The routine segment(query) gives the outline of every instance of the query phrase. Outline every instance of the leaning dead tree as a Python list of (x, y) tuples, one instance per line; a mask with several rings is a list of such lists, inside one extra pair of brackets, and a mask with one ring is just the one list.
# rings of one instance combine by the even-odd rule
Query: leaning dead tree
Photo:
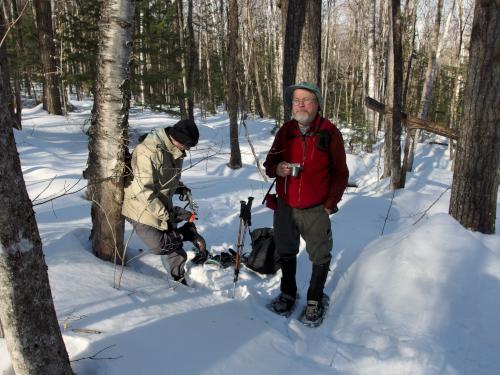
[[(407, 134), (416, 130), (419, 129), (423, 130), (455, 140), (459, 139), (459, 134), (457, 130), (449, 127), (446, 124), (434, 122), (411, 116), (401, 111), (401, 117), (402, 123), (406, 125), (406, 130)], [(379, 113), (385, 117), (393, 117), (393, 112), (391, 107), (385, 105), (370, 97), (365, 97), (365, 106), (369, 109)], [(400, 187), (403, 188), (406, 180), (407, 164), (409, 148), (405, 146), (405, 153), (403, 159), (404, 160), (400, 178)], [(409, 138), (407, 137), (406, 141), (408, 142)]]
[[(420, 129), (455, 140), (457, 140), (459, 136), (458, 131), (449, 127), (445, 124), (431, 121), (412, 116), (404, 112), (401, 112), (403, 122), (406, 124), (407, 130), (411, 130)], [(365, 105), (367, 108), (377, 112), (385, 116), (391, 116), (392, 112), (391, 108), (376, 100), (370, 97), (365, 97)]]

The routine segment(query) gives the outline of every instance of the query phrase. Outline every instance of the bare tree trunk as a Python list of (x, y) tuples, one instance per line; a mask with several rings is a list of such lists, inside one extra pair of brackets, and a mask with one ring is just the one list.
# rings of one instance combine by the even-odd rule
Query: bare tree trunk
[(55, 49), (52, 22), (51, 2), (43, 0), (34, 0), (34, 4), (36, 16), (36, 21), (38, 32), (38, 37), (40, 48), (41, 61), (44, 77), (44, 83), (43, 108), (51, 114), (62, 115), (62, 110), (60, 92), (60, 81), (55, 58), (56, 54)]
[[(0, 182), (0, 208), (0, 269), (0, 320), (3, 324), (3, 329), (15, 374), (73, 374), (58, 323), (53, 303), (42, 245), (32, 205), (26, 189), (12, 128), (15, 121), (9, 109), (7, 91), (4, 86), (6, 71), (6, 59), (4, 46), (0, 46), (0, 173), (1, 177)], [(4, 35), (3, 20), (0, 24), (0, 35)]]
[(186, 87), (187, 89), (187, 115), (190, 120), (194, 121), (194, 76), (196, 65), (196, 49), (193, 25), (193, 0), (188, 0), (187, 31), (188, 29), (187, 58)]
[[(438, 0), (432, 39), (428, 56), (428, 62), (425, 81), (422, 93), (420, 110), (418, 117), (425, 120), (428, 118), (431, 102), (433, 89), (438, 71), (438, 66), (437, 62), (439, 46), (441, 17), (443, 5), (443, 0)], [(416, 142), (415, 138), (418, 138), (413, 131), (411, 134), (411, 143), (408, 158), (408, 164), (407, 171), (412, 171)]]
[(267, 118), (269, 114), (267, 107), (266, 101), (264, 98), (261, 81), (260, 78), (259, 70), (259, 66), (257, 62), (257, 58), (254, 54), (253, 58), (255, 75), (256, 86), (260, 108), (262, 113), (262, 117), (263, 117)]
[[(3, 96), (9, 112), (10, 114), (10, 119), (15, 120), (11, 123), (16, 129), (21, 129), (20, 121), (17, 121), (17, 117), (14, 108), (14, 96), (12, 95), (12, 91), (10, 79), (10, 75), (6, 61), (6, 54), (5, 39), (0, 47), (4, 48), (4, 59), (5, 59), (3, 68), (4, 74), (0, 78), (3, 80), (2, 85), (4, 92), (0, 93)], [(8, 10), (3, 3), (2, 9), (0, 9), (0, 39), (1, 41), (4, 37), (6, 30), (4, 26), (8, 22), (7, 18), (4, 18), (4, 13), (8, 18)]]
[(239, 145), (238, 116), (239, 99), (238, 76), (238, 67), (239, 63), (238, 54), (238, 35), (239, 31), (238, 12), (238, 0), (229, 0), (228, 25), (228, 62), (227, 71), (228, 75), (227, 80), (228, 85), (227, 94), (227, 100), (230, 124), (230, 143), (231, 153), (228, 167), (234, 169), (238, 169), (242, 167), (241, 154)]
[(205, 40), (206, 60), (207, 82), (208, 98), (208, 102), (207, 107), (208, 111), (212, 114), (216, 114), (214, 98), (213, 94), (211, 76), (211, 70), (210, 57), (209, 48), (208, 33), (209, 32), (205, 33)]
[[(15, 113), (17, 121), (15, 122), (15, 126), (18, 130), (22, 130), (21, 124), (22, 110), (21, 92), (20, 81), (20, 70), (16, 68), (13, 73), (14, 95), (14, 100), (12, 106), (12, 110)], [(13, 0), (9, 2), (3, 2), (2, 6), (6, 20), (12, 24), (18, 17), (17, 6), (16, 1)], [(22, 33), (20, 27), (16, 27), (15, 30), (16, 35), (14, 39), (15, 48), (15, 52), (16, 58), (21, 59), (20, 57), (23, 53), (22, 40)], [(0, 35), (0, 39), (4, 36)]]
[(390, 124), (391, 134), (391, 188), (394, 190), (401, 187), (401, 111), (402, 89), (403, 74), (402, 69), (403, 65), (402, 56), (401, 29), (401, 13), (400, 0), (391, 0), (391, 9), (392, 51), (389, 53), (393, 53), (392, 64), (388, 66), (392, 76), (392, 97), (391, 101), (392, 113)]
[(412, 2), (408, 5), (406, 10), (407, 12), (405, 18), (408, 19), (411, 24), (411, 39), (410, 46), (408, 54), (408, 62), (407, 62), (405, 79), (403, 88), (402, 101), (402, 108), (406, 110), (407, 97), (409, 89), (411, 75), (413, 62), (415, 53), (415, 46), (417, 30), (416, 26), (417, 18), (417, 0), (412, 0)]
[[(459, 27), (459, 39), (456, 57), (457, 75), (455, 78), (453, 96), (450, 105), (450, 128), (454, 129), (458, 129), (458, 105), (460, 94), (463, 88), (464, 82), (464, 78), (461, 67), (464, 65), (468, 53), (468, 49), (463, 48), (463, 37), (465, 22), (465, 18), (463, 8), (463, 0), (459, 0), (458, 3), (459, 13), (458, 17)], [(450, 157), (452, 160), (451, 171), (454, 167), (456, 145), (454, 142), (450, 141), (449, 148)]]
[[(252, 41), (251, 48), (251, 59), (254, 71), (255, 81), (255, 86), (257, 93), (257, 97), (259, 106), (259, 113), (261, 117), (268, 117), (269, 112), (268, 111), (266, 101), (264, 98), (261, 80), (260, 77), (258, 60), (259, 58), (257, 55), (258, 50), (257, 49), (254, 41)], [(249, 34), (251, 38), (254, 38), (254, 20), (249, 10), (247, 11)], [(249, 4), (246, 2), (246, 8), (249, 8)]]
[[(394, 87), (394, 69), (393, 71), (394, 63), (393, 43), (392, 28), (392, 19), (391, 12), (389, 12), (389, 32), (387, 36), (387, 46), (386, 71), (386, 79), (385, 102), (388, 107), (393, 108), (394, 93), (393, 95)], [(384, 168), (383, 177), (391, 177), (392, 155), (392, 143), (393, 139), (392, 134), (392, 116), (385, 115), (384, 118)], [(393, 0), (389, 0), (387, 6), (390, 11), (392, 9), (391, 2)]]
[(139, 17), (138, 24), (139, 28), (138, 39), (140, 52), (139, 53), (139, 92), (141, 104), (144, 108), (145, 104), (145, 85), (144, 81), (145, 73), (145, 63), (146, 65), (144, 50), (145, 50), (144, 19), (144, 11), (142, 5), (139, 8)]
[(464, 98), (464, 122), (458, 142), (450, 202), (449, 213), (466, 228), (488, 234), (495, 233), (496, 210), (498, 189), (500, 180), (500, 119), (499, 115), (500, 101), (500, 62), (500, 37), (500, 0), (493, 0), (489, 1), (477, 0), (475, 7), (470, 46), (470, 58)]
[[(310, 0), (306, 1), (298, 0), (287, 0), (286, 25), (285, 40), (283, 52), (284, 59), (283, 64), (283, 90), (290, 85), (303, 81), (311, 82), (321, 87), (320, 81), (321, 77), (321, 0)], [(289, 120), (291, 113), (290, 108), (285, 108), (285, 121)]]
[(183, 0), (176, 0), (177, 10), (177, 24), (178, 34), (179, 48), (181, 51), (180, 59), (181, 69), (182, 94), (179, 99), (180, 109), (182, 119), (188, 118), (188, 104), (187, 106), (188, 87), (186, 69), (186, 48), (184, 34), (183, 4)]
[(98, 68), (94, 108), (90, 133), (88, 171), (90, 196), (92, 200), (92, 245), (94, 253), (100, 258), (117, 262), (116, 256), (122, 257), (123, 251), (124, 222), (121, 212), (123, 197), (123, 175), (128, 136), (128, 112), (130, 104), (130, 57), (132, 45), (132, 35), (135, 0), (105, 0), (102, 5), (101, 18), (99, 27), (101, 41), (98, 58)]
[[(376, 34), (375, 36), (376, 28), (376, 18), (375, 16), (376, 0), (368, 0), (368, 46), (367, 53), (368, 75), (367, 79), (368, 83), (368, 96), (375, 98), (376, 96), (376, 60)], [(366, 146), (366, 152), (372, 152), (372, 145), (376, 142), (377, 124), (377, 116), (375, 112), (366, 110), (365, 114), (368, 125), (368, 142)]]

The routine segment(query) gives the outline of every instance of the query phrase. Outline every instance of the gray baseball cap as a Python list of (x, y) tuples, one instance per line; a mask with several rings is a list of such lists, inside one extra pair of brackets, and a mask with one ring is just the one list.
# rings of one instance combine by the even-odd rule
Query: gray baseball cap
[(315, 94), (318, 104), (320, 111), (323, 99), (322, 101), (322, 96), (318, 86), (312, 83), (306, 82), (301, 82), (297, 84), (289, 86), (285, 89), (284, 96), (285, 103), (290, 109), (292, 105), (293, 92), (297, 89), (304, 89), (309, 91)]

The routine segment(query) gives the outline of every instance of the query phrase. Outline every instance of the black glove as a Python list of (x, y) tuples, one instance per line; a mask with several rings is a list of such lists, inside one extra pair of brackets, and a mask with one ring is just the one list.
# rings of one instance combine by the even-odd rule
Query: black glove
[(182, 201), (188, 201), (189, 199), (189, 197), (188, 197), (191, 192), (191, 189), (190, 189), (185, 186), (180, 186), (176, 188), (175, 193), (179, 195), (179, 200)]
[(184, 241), (188, 241), (192, 242), (197, 249), (199, 253), (207, 253), (206, 241), (197, 231), (196, 227), (194, 223), (187, 222), (181, 227), (176, 230), (182, 235)]
[(180, 248), (182, 248), (183, 244), (182, 237), (175, 229), (173, 229), (169, 230), (163, 231), (162, 240), (162, 255), (171, 253), (172, 252)]
[(196, 227), (194, 223), (188, 223), (190, 222), (186, 223), (182, 226), (177, 229), (177, 230), (182, 236), (184, 241), (191, 241), (191, 242), (195, 240), (197, 233), (198, 235)]
[(183, 221), (188, 221), (192, 215), (192, 212), (185, 209), (181, 207), (175, 206), (173, 209), (173, 215), (172, 213), (173, 220), (175, 223), (179, 223)]

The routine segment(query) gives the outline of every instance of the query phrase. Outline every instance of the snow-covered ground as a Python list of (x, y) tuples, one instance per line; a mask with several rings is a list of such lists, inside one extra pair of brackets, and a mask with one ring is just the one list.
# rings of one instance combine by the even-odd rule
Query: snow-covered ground
[[(396, 375), (409, 374), (500, 374), (500, 236), (468, 232), (447, 214), (452, 176), (446, 146), (419, 144), (414, 171), (408, 175), (406, 189), (391, 193), (386, 180), (377, 181), (378, 152), (368, 155), (347, 155), (352, 178), (360, 187), (347, 189), (338, 213), (331, 217), (334, 238), (334, 256), (325, 292), (331, 297), (331, 305), (324, 323), (320, 328), (308, 328), (296, 321), (301, 307), (288, 319), (270, 313), (264, 306), (279, 290), (280, 274), (264, 277), (242, 270), (233, 300), (233, 270), (207, 266), (189, 266), (188, 276), (193, 288), (179, 286), (168, 279), (161, 257), (138, 251), (145, 246), (135, 235), (131, 237), (127, 251), (129, 261), (120, 280), (120, 269), (93, 257), (88, 240), (91, 225), (89, 205), (82, 190), (36, 206), (37, 221), (43, 241), (55, 305), (66, 345), (76, 374), (137, 374), (288, 374)], [(234, 172), (225, 166), (229, 158), (228, 121), (224, 113), (204, 120), (197, 118), (202, 140), (185, 161), (184, 182), (190, 187), (200, 207), (197, 226), (214, 254), (235, 246), (238, 228), (240, 200), (255, 196), (252, 218), (253, 228), (272, 226), (272, 212), (259, 204), (270, 183), (262, 180), (243, 131), (240, 142), (244, 167)], [(79, 181), (87, 160), (87, 138), (82, 129), (90, 114), (91, 102), (74, 102), (78, 110), (67, 117), (49, 116), (39, 106), (24, 111), (22, 132), (15, 132), (28, 191), (35, 204), (84, 187), (86, 181)], [(130, 120), (132, 140), (152, 128), (174, 124), (177, 119), (161, 114), (133, 109)], [(248, 129), (259, 159), (263, 161), (272, 141), (270, 131), (275, 123), (270, 120), (248, 120)], [(306, 296), (310, 267), (302, 242), (298, 270), (299, 293)], [(0, 373), (13, 374), (4, 340), (0, 340)], [(245, 251), (250, 250), (247, 236)], [(114, 287), (119, 279), (120, 289)]]

